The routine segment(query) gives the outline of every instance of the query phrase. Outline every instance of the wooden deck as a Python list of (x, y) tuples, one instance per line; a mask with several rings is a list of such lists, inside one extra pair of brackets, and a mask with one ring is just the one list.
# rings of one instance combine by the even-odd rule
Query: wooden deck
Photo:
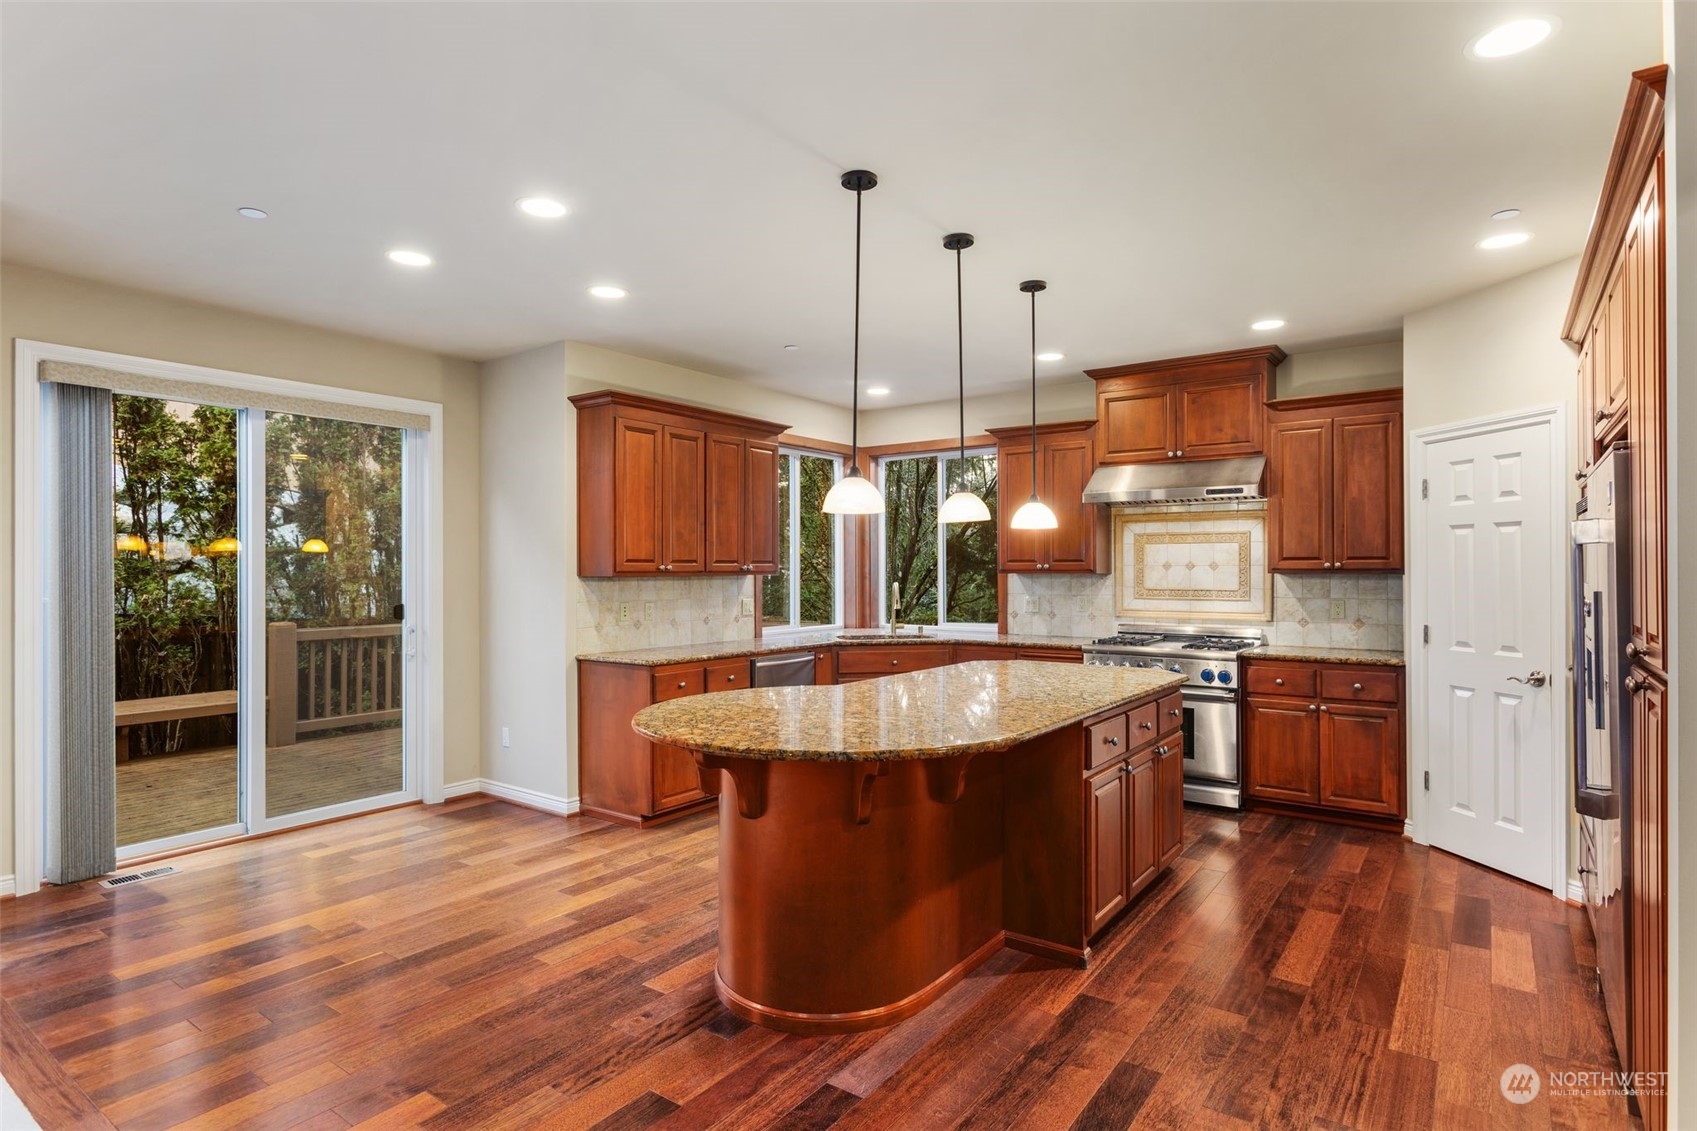
[(1184, 855), (1107, 934), (1084, 972), (1003, 950), (919, 1016), (888, 1030), (825, 1038), (787, 1036), (741, 1022), (714, 998), (717, 827), (710, 813), (646, 831), (542, 814), (482, 797), (392, 811), (179, 857), (180, 874), (111, 891), (80, 884), (0, 904), (0, 1028), (8, 1078), (45, 1127), (413, 1126), (547, 1128), (1254, 1128), (1599, 1128), (1632, 1126), (1620, 1097), (1541, 1094), (1519, 1107), (1498, 1090), (1504, 1068), (1521, 1061), (1537, 1070), (1617, 1071), (1590, 964), (1593, 946), (1584, 913), (1524, 884), (1388, 834), (1279, 818), (1187, 809)]
[[(118, 765), (118, 844), (126, 846), (235, 823), (238, 819), (237, 750), (230, 747), (135, 759)], [(401, 790), (403, 774), (400, 727), (386, 727), (317, 738), (267, 750), (267, 814), (274, 816)]]

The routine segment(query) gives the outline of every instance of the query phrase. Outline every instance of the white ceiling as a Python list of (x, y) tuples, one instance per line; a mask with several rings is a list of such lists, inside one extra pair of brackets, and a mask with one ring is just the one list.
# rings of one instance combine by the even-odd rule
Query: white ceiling
[[(1575, 254), (1581, 248), (1630, 70), (1659, 60), (1658, 3), (746, 4), (5, 4), (0, 69), (4, 251), (8, 259), (482, 359), (567, 338), (847, 403), (853, 198), (836, 184), (842, 169), (870, 167), (882, 181), (866, 198), (863, 380), (894, 386), (893, 405), (954, 395), (953, 265), (939, 238), (962, 229), (980, 240), (965, 256), (969, 391), (1006, 390), (1028, 374), (1024, 277), (1044, 277), (1038, 345), (1067, 353), (1045, 373), (1275, 341), (1292, 350), (1395, 335), (1405, 312)], [(1490, 63), (1464, 57), (1465, 43), (1504, 18), (1554, 13), (1560, 31), (1529, 54)], [(1493, 255), (1473, 249), (1502, 207), (1519, 207), (1534, 240)], [(554, 223), (521, 217), (512, 202), (534, 192), (561, 197), (573, 213)], [(383, 258), (399, 244), (429, 251), (434, 267), (409, 271)], [(632, 296), (612, 304), (585, 296), (598, 281), (625, 285)], [(1289, 319), (1285, 331), (1257, 336), (1247, 323), (1270, 314)], [(270, 210), (265, 222), (237, 217), (242, 204)]]

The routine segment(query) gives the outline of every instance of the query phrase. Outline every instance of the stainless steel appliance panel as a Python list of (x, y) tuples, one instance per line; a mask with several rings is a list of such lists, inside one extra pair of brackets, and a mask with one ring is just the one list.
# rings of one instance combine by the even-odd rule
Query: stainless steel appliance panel
[(812, 686), (816, 681), (816, 665), (815, 654), (811, 651), (756, 657), (753, 666), (753, 687)]

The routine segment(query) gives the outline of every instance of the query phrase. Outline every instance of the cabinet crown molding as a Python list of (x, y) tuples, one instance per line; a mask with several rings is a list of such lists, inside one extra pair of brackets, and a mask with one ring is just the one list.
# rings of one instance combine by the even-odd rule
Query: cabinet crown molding
[(1084, 371), (1086, 375), (1098, 381), (1135, 376), (1178, 380), (1218, 376), (1227, 376), (1247, 372), (1270, 372), (1288, 357), (1283, 349), (1276, 346), (1258, 347), (1127, 364)]
[(1306, 412), (1364, 406), (1376, 409), (1401, 409), (1403, 398), (1403, 389), (1399, 385), (1385, 388), (1343, 393), (1279, 399), (1267, 402), (1267, 409), (1271, 412)]
[(1581, 344), (1603, 298), (1610, 274), (1664, 139), (1664, 96), (1669, 67), (1663, 63), (1633, 73), (1590, 232), (1587, 238), (1562, 331), (1562, 338), (1577, 347)]
[(579, 410), (608, 406), (632, 408), (649, 412), (687, 417), (696, 422), (739, 430), (765, 437), (773, 437), (790, 430), (788, 425), (681, 402), (673, 402), (612, 389), (606, 389), (567, 397), (571, 404)]

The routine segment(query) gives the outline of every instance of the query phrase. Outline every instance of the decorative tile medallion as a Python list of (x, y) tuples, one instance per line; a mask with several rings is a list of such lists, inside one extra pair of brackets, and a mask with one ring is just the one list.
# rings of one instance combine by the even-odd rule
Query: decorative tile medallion
[(1115, 513), (1116, 616), (1123, 618), (1176, 620), (1197, 623), (1239, 620), (1266, 621), (1271, 613), (1265, 546), (1265, 512), (1261, 509), (1186, 509), (1179, 511), (1124, 510)]

